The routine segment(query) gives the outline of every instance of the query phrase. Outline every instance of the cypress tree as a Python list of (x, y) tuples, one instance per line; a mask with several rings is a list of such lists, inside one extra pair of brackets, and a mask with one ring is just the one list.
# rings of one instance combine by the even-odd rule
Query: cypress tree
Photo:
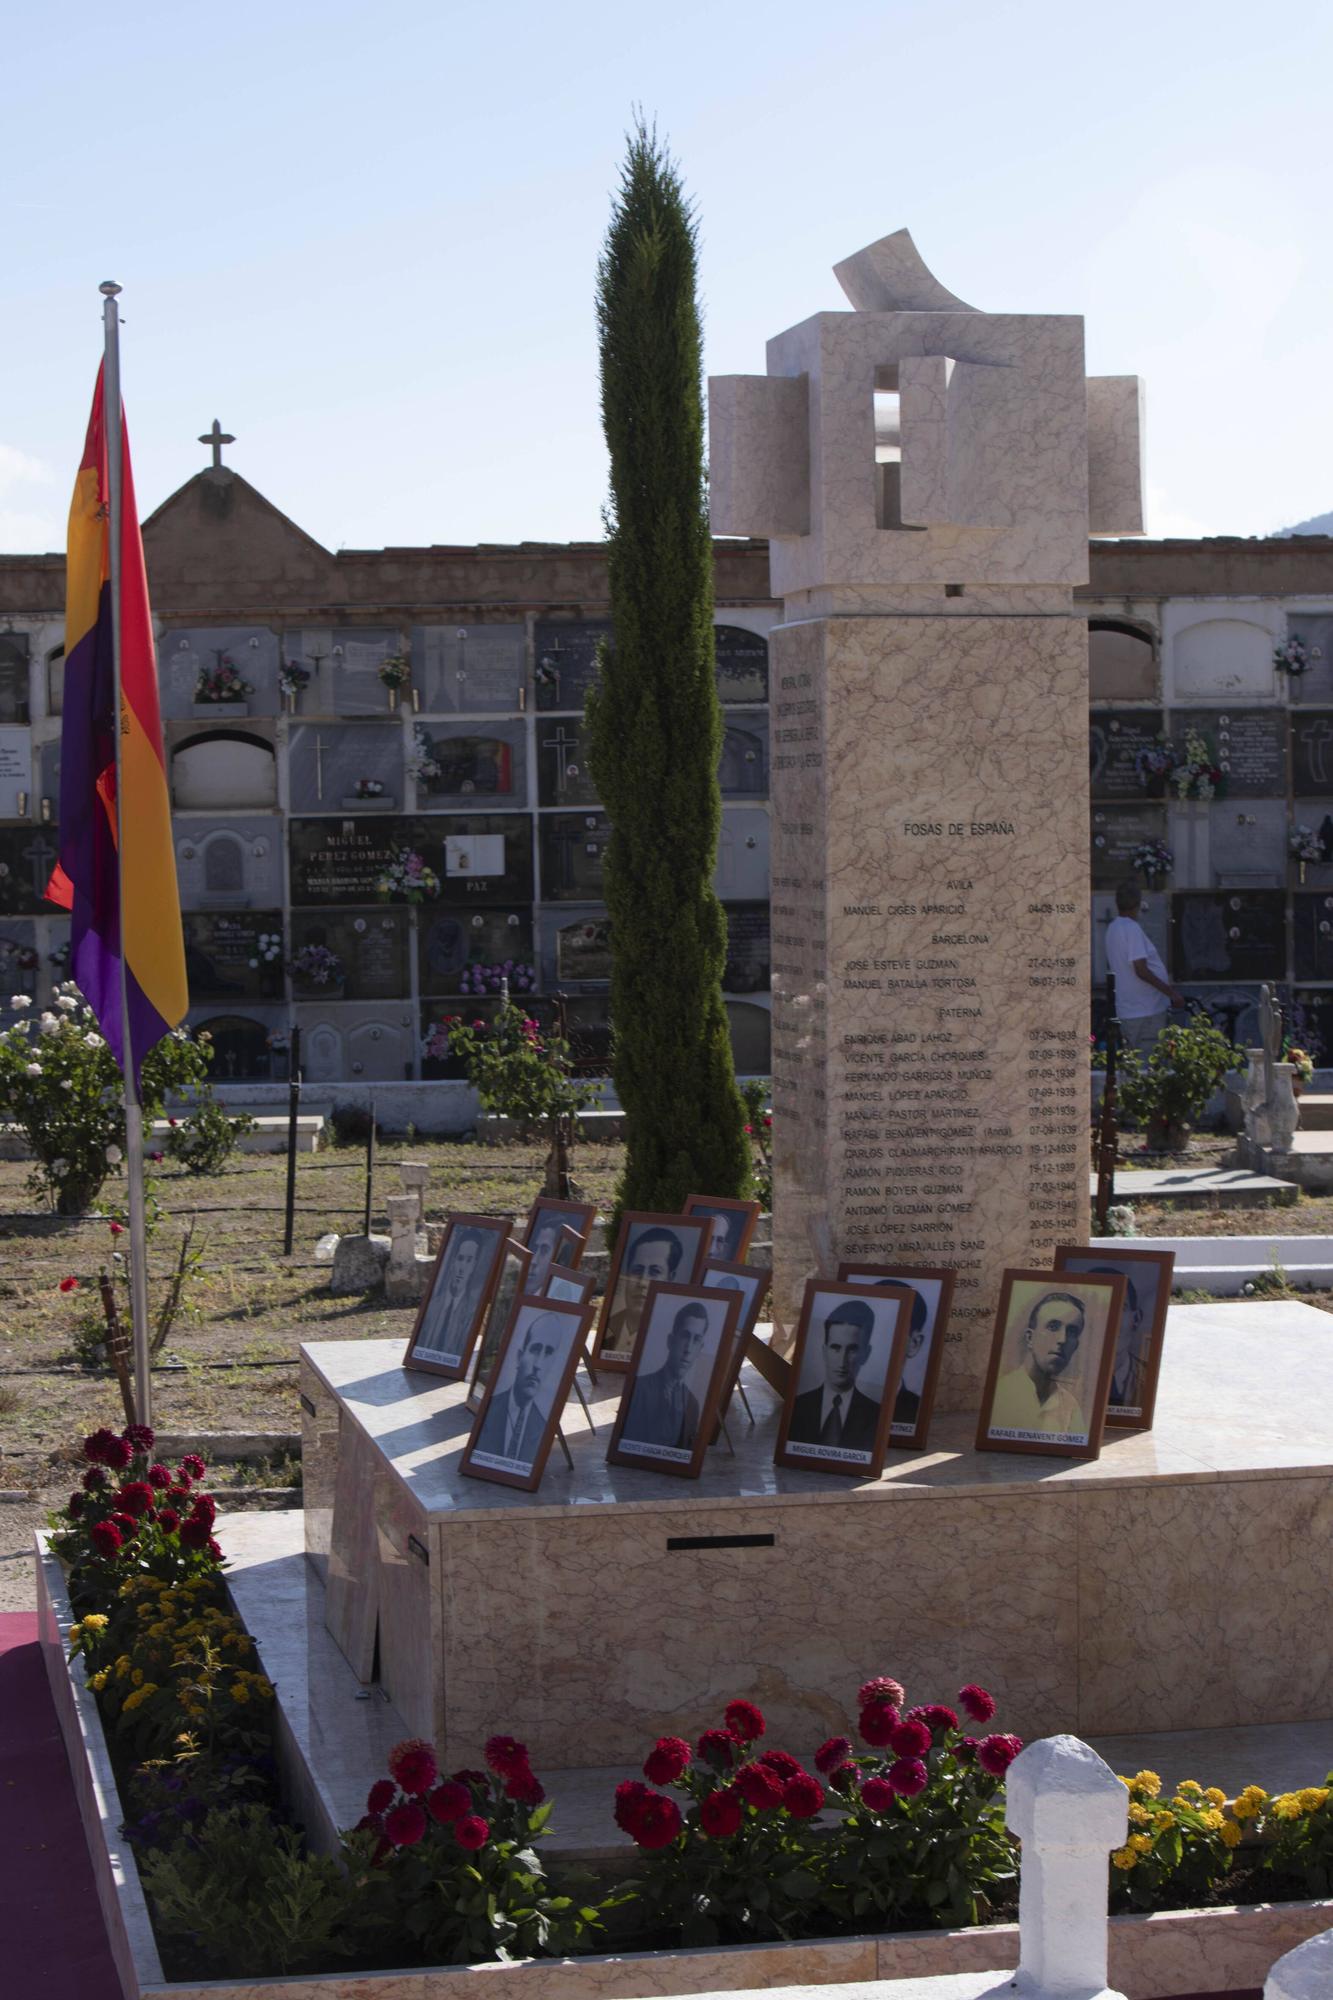
[(721, 821), (718, 763), (723, 729), (715, 682), (712, 551), (703, 463), (702, 336), (696, 293), (696, 222), (673, 159), (641, 123), (632, 134), (597, 274), (603, 424), (610, 456), (611, 495), (606, 514), (613, 637), (587, 705), (590, 770), (612, 826), (604, 871), (612, 934), (613, 1076), (627, 1124), (627, 1158), (616, 1209), (677, 1210), (690, 1191), (736, 1197), (748, 1191), (750, 1166), (720, 984), (726, 949), (725, 915), (711, 885)]

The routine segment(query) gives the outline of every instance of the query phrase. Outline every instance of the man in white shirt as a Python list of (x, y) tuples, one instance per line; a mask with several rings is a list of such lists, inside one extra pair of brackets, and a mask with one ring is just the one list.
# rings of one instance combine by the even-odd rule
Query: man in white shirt
[(1124, 881), (1116, 888), (1117, 917), (1109, 924), (1106, 935), (1107, 967), (1115, 980), (1116, 1008), (1124, 1047), (1149, 1054), (1162, 1030), (1167, 1026), (1170, 1007), (1183, 1005), (1183, 995), (1169, 980), (1164, 962), (1138, 920), (1143, 894), (1135, 881)]

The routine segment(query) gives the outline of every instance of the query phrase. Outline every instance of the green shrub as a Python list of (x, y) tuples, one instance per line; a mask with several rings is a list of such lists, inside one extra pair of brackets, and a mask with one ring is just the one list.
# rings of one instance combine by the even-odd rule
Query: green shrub
[(571, 1053), (568, 1042), (554, 1033), (546, 1033), (513, 1001), (500, 1005), (492, 1021), (468, 1024), (458, 1018), (445, 1021), (449, 1050), (463, 1062), (468, 1080), (486, 1111), (512, 1119), (525, 1137), (559, 1116), (571, 1116), (595, 1100), (595, 1087), (570, 1075)]
[(1140, 1051), (1126, 1051), (1121, 1057), (1117, 1084), (1124, 1116), (1145, 1127), (1151, 1140), (1194, 1125), (1225, 1075), (1246, 1065), (1245, 1052), (1232, 1044), (1205, 1016), (1198, 1015), (1185, 1025), (1172, 1024), (1163, 1030), (1145, 1061)]
[(254, 1129), (255, 1120), (247, 1113), (228, 1114), (206, 1087), (183, 1117), (172, 1120), (165, 1144), (166, 1154), (194, 1175), (207, 1175), (219, 1172), (235, 1150), (238, 1137)]

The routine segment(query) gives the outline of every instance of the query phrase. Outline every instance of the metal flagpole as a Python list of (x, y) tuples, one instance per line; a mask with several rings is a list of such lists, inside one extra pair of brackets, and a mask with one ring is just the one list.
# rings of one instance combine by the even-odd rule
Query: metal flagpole
[(121, 989), (126, 1157), (125, 1162), (129, 1199), (130, 1287), (133, 1334), (135, 1397), (139, 1423), (152, 1423), (152, 1402), (148, 1324), (146, 1215), (143, 1180), (143, 1133), (132, 1046), (129, 1001), (129, 975), (125, 935), (125, 851), (122, 833), (123, 797), (122, 746), (123, 740), (121, 627), (123, 484), (123, 430), (121, 409), (117, 299), (122, 288), (110, 280), (98, 287), (104, 299), (104, 402), (108, 458), (111, 627), (113, 653), (116, 750), (117, 849), (119, 884)]

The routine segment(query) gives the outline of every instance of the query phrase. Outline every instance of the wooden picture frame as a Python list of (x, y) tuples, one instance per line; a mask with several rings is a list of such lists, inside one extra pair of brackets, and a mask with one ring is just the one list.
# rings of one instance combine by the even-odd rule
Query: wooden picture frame
[(554, 1266), (549, 1271), (540, 1295), (566, 1302), (593, 1304), (593, 1294), (596, 1280), (593, 1272)]
[(875, 1288), (890, 1282), (902, 1285), (914, 1294), (903, 1372), (892, 1413), (888, 1441), (891, 1449), (924, 1449), (936, 1395), (957, 1271), (950, 1267), (929, 1267), (895, 1263), (873, 1264), (847, 1260), (838, 1264), (838, 1281)]
[[(806, 1280), (774, 1460), (784, 1467), (864, 1479), (875, 1479), (881, 1474), (910, 1325), (912, 1294), (894, 1285), (867, 1287), (816, 1277)], [(823, 1434), (835, 1399), (848, 1398), (841, 1411), (842, 1436), (855, 1442), (834, 1442)]]
[(523, 1227), (521, 1241), (533, 1254), (537, 1268), (534, 1274), (534, 1291), (540, 1291), (544, 1276), (538, 1238), (547, 1219), (557, 1219), (578, 1236), (577, 1255), (567, 1260), (576, 1266), (580, 1262), (596, 1217), (596, 1205), (539, 1195), (531, 1203)]
[[(707, 1215), (713, 1226), (713, 1239), (707, 1244), (705, 1261), (718, 1263), (729, 1262), (740, 1264), (745, 1263), (761, 1209), (760, 1201), (732, 1199), (695, 1194), (689, 1194), (681, 1212), (687, 1215)], [(724, 1222), (726, 1226), (725, 1240), (718, 1242), (718, 1232)]]
[(1106, 1428), (1148, 1431), (1152, 1428), (1174, 1269), (1175, 1251), (1122, 1248), (1118, 1243), (1113, 1246), (1057, 1246), (1053, 1259), (1056, 1270), (1068, 1270), (1084, 1275), (1121, 1274), (1126, 1282), (1107, 1397)]
[(734, 1291), (740, 1300), (732, 1356), (724, 1381), (719, 1408), (719, 1418), (725, 1418), (735, 1393), (736, 1385), (762, 1305), (771, 1286), (772, 1272), (767, 1267), (740, 1262), (709, 1259), (703, 1264), (697, 1281), (702, 1288)]
[[(405, 1352), (403, 1366), (459, 1380), (466, 1374), (474, 1343), (482, 1327), (499, 1270), (502, 1250), (513, 1229), (514, 1217), (459, 1212), (450, 1215), (431, 1278), (421, 1302)], [(466, 1260), (466, 1268), (459, 1278), (460, 1267)]]
[(718, 1419), (723, 1383), (731, 1365), (741, 1301), (739, 1293), (692, 1284), (653, 1282), (646, 1299), (607, 1454), (608, 1463), (636, 1466), (687, 1478), (697, 1478)]
[(704, 1260), (709, 1233), (708, 1218), (637, 1210), (623, 1216), (599, 1316), (593, 1359), (595, 1368), (622, 1372), (630, 1368), (642, 1313), (646, 1309), (648, 1292), (653, 1282), (691, 1285)]
[(529, 1292), (528, 1276), (532, 1258), (530, 1252), (511, 1236), (505, 1243), (481, 1333), (475, 1347), (465, 1406), (475, 1412), (479, 1409), (483, 1394), (502, 1344), (518, 1297)]
[[(460, 1461), (461, 1474), (528, 1491), (539, 1486), (589, 1328), (591, 1307), (520, 1294), (514, 1306), (502, 1345)], [(519, 1395), (527, 1376), (527, 1394)]]
[(1004, 1271), (976, 1437), (976, 1448), (1092, 1460), (1099, 1455), (1105, 1420), (1107, 1394), (1124, 1294), (1125, 1278), (1075, 1275), (1065, 1271), (1008, 1268)]

